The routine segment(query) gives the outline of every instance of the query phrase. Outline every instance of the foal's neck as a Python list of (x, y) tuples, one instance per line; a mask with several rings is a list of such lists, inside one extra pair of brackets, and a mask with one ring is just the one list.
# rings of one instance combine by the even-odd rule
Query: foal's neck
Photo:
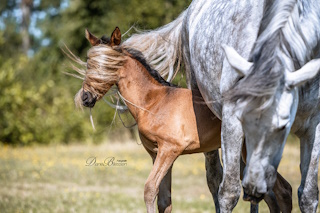
[(127, 100), (126, 103), (132, 115), (136, 118), (141, 111), (147, 110), (152, 112), (152, 107), (158, 102), (160, 102), (170, 88), (161, 84), (151, 76), (147, 69), (138, 61), (128, 56), (127, 62), (125, 64), (119, 71), (119, 80), (117, 84), (119, 90), (122, 96)]

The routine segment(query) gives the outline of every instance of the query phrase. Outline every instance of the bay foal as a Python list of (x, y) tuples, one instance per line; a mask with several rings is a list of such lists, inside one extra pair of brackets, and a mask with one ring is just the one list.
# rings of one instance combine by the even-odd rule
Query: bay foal
[[(140, 137), (143, 145), (152, 158), (154, 164), (145, 185), (144, 198), (148, 212), (156, 212), (155, 200), (158, 195), (158, 206), (159, 212), (171, 212), (171, 175), (172, 165), (179, 155), (205, 152), (206, 158), (206, 164), (208, 185), (215, 201), (217, 213), (220, 210), (217, 196), (222, 174), (222, 169), (219, 161), (219, 165), (214, 167), (219, 169), (215, 171), (210, 171), (209, 155), (220, 148), (221, 121), (217, 119), (204, 102), (199, 92), (176, 87), (166, 81), (146, 63), (141, 53), (133, 49), (120, 46), (121, 40), (120, 28), (116, 28), (109, 39), (104, 37), (99, 39), (86, 30), (86, 36), (92, 46), (88, 52), (87, 64), (74, 57), (79, 63), (86, 66), (86, 70), (77, 70), (83, 77), (83, 86), (76, 95), (75, 102), (77, 106), (93, 107), (97, 101), (105, 95), (112, 85), (116, 85), (130, 112), (137, 123)], [(281, 209), (275, 200), (273, 191), (264, 197), (272, 213), (281, 211), (290, 212), (292, 207), (291, 198), (291, 186), (279, 175), (274, 190)], [(216, 158), (211, 162), (216, 163)]]

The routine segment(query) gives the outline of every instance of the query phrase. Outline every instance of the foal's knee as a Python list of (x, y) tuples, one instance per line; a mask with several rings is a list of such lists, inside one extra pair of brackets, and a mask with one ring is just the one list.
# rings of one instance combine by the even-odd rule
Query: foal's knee
[(144, 191), (144, 200), (147, 206), (148, 205), (153, 204), (158, 193), (158, 189), (156, 189), (154, 185), (150, 182), (148, 182), (145, 184)]

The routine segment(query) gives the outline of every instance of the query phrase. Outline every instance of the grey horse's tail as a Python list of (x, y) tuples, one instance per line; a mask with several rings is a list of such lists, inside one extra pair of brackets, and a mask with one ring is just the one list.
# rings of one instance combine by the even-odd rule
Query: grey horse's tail
[(157, 70), (160, 74), (163, 77), (167, 76), (167, 81), (171, 81), (175, 76), (179, 70), (182, 62), (181, 34), (182, 24), (186, 12), (182, 12), (178, 18), (166, 25), (159, 28), (155, 30), (147, 31), (141, 31), (133, 35), (124, 42), (123, 45), (132, 48), (136, 49), (142, 52), (147, 61), (153, 69)]

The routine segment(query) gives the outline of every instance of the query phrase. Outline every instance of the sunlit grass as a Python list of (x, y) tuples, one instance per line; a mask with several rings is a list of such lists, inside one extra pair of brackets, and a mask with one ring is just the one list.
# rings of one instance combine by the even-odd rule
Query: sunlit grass
[[(143, 190), (145, 181), (151, 169), (152, 163), (150, 157), (142, 147), (134, 142), (114, 143), (108, 142), (102, 145), (81, 145), (38, 147), (14, 148), (6, 146), (0, 147), (0, 183), (1, 187), (0, 194), (0, 212), (146, 212), (143, 200)], [(214, 212), (214, 205), (206, 183), (204, 163), (204, 158), (202, 154), (182, 156), (175, 162), (173, 172), (173, 186), (172, 195), (174, 212)], [(285, 147), (285, 153), (279, 169), (280, 173), (291, 183), (293, 190), (294, 212), (300, 212), (297, 203), (297, 189), (300, 181), (299, 164), (299, 148), (298, 143), (291, 140)], [(97, 163), (103, 162), (106, 157), (115, 157), (115, 160), (126, 160), (127, 166), (86, 166), (86, 160), (90, 157), (96, 157)], [(249, 212), (249, 203), (240, 200), (234, 212)], [(266, 206), (263, 202), (260, 206), (260, 212), (269, 212)]]

